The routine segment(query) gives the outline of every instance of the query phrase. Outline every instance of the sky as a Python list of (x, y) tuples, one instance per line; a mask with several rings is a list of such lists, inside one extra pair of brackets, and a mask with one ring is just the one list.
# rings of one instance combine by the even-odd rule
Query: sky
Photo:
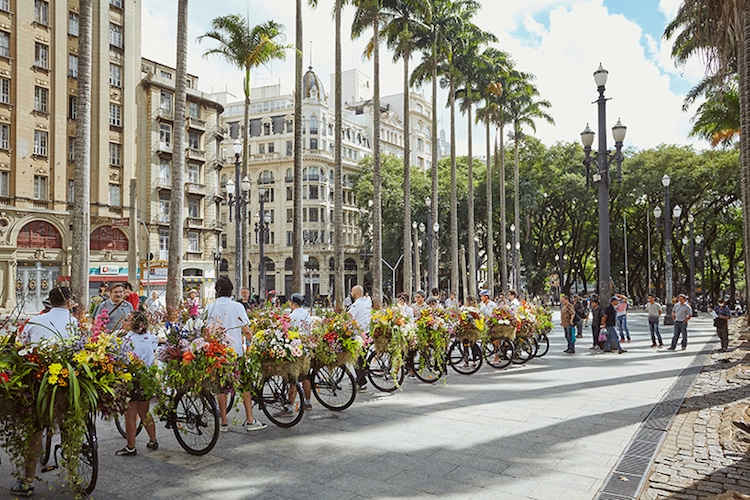
[[(688, 136), (694, 109), (682, 111), (683, 95), (704, 76), (704, 69), (699, 60), (678, 67), (670, 57), (671, 42), (662, 38), (663, 30), (679, 8), (681, 0), (480, 0), (483, 9), (473, 22), (498, 37), (496, 47), (509, 53), (520, 70), (534, 74), (541, 98), (550, 101), (554, 124), (538, 121), (536, 131), (525, 129), (546, 144), (578, 141), (586, 123), (597, 131), (596, 86), (592, 75), (600, 63), (610, 72), (606, 87), (608, 144), (612, 145), (611, 128), (619, 118), (627, 128), (625, 148), (646, 149), (663, 144), (688, 144), (700, 149), (708, 148), (707, 143)], [(288, 44), (294, 44), (295, 1), (289, 0), (189, 0), (188, 72), (199, 77), (199, 90), (206, 92), (228, 91), (242, 99), (242, 72), (215, 56), (203, 57), (204, 52), (214, 46), (208, 39), (198, 43), (197, 37), (209, 31), (211, 18), (233, 13), (245, 15), (253, 26), (271, 19), (284, 25)], [(311, 9), (304, 0), (304, 66), (312, 65), (330, 94), (330, 76), (334, 69), (334, 27), (331, 10), (332, 1), (319, 1), (317, 9)], [(173, 66), (175, 62), (176, 16), (177, 8), (175, 0), (142, 0), (142, 53), (144, 57)], [(356, 68), (372, 76), (372, 62), (363, 59), (362, 54), (368, 36), (352, 41), (349, 36), (353, 7), (345, 7), (343, 18), (342, 69)], [(293, 89), (294, 59), (291, 49), (286, 59), (255, 70), (252, 76), (252, 86), (278, 83)], [(391, 62), (391, 54), (381, 49), (381, 94), (386, 95), (400, 93), (403, 79), (403, 64)], [(457, 154), (467, 154), (466, 118), (458, 116)], [(445, 96), (440, 96), (438, 115), (441, 128), (449, 129), (449, 116)], [(482, 125), (474, 129), (474, 152), (478, 157), (484, 149)], [(429, 98), (429, 88), (416, 90)], [(413, 58), (412, 69), (419, 62)]]

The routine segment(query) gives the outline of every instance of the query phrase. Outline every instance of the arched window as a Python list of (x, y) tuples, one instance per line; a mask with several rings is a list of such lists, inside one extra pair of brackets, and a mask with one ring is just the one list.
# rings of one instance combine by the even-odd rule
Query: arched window
[(275, 271), (275, 262), (271, 259), (269, 257), (265, 257), (266, 269), (267, 272), (271, 272)]
[(293, 269), (293, 259), (290, 257), (289, 257), (285, 259), (285, 263), (284, 267), (285, 271), (292, 271)]
[(335, 269), (335, 262), (334, 258), (330, 258), (329, 261), (329, 270), (334, 271)]
[(305, 268), (311, 270), (318, 270), (320, 269), (320, 265), (318, 259), (314, 257), (309, 257), (309, 261), (305, 264)]
[(45, 221), (33, 221), (26, 224), (21, 230), (18, 236), (17, 243), (17, 248), (62, 248), (62, 239), (58, 230), (51, 224)]
[(286, 171), (285, 178), (286, 182), (292, 182), (294, 179), (293, 170), (292, 168), (288, 168)]
[(274, 182), (274, 176), (272, 171), (268, 170), (261, 171), (258, 177), (258, 184), (273, 184)]
[(347, 258), (344, 262), (344, 270), (347, 271), (356, 271), (357, 269), (357, 265), (355, 260), (350, 258)]
[(95, 251), (103, 250), (120, 251), (127, 251), (129, 247), (129, 243), (125, 234), (118, 228), (114, 228), (110, 226), (102, 226), (92, 231), (90, 238), (90, 250)]
[(310, 118), (309, 126), (310, 134), (318, 134), (318, 120), (316, 115), (312, 115)]

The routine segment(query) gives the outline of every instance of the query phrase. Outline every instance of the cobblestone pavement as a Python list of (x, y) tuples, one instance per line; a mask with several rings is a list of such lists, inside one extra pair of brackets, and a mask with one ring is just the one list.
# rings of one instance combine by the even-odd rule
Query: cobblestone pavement
[(648, 479), (640, 496), (641, 500), (653, 500), (666, 498), (687, 499), (709, 498), (719, 495), (723, 498), (750, 498), (750, 434), (739, 429), (733, 422), (740, 421), (750, 424), (750, 333), (746, 327), (740, 332), (739, 320), (735, 320), (731, 326), (732, 339), (728, 353), (712, 352), (673, 422), (652, 466)]

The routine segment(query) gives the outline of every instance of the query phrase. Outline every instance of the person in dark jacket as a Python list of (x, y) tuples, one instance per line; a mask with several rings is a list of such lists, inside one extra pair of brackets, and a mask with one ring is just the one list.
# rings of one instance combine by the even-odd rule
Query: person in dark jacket
[(714, 319), (714, 325), (716, 328), (721, 344), (720, 352), (726, 352), (728, 349), (729, 334), (728, 329), (728, 321), (731, 317), (731, 310), (728, 308), (724, 299), (718, 299), (718, 306), (713, 310), (716, 315)]
[(593, 341), (592, 349), (599, 349), (604, 350), (605, 342), (599, 340), (599, 336), (602, 328), (601, 324), (604, 311), (600, 306), (598, 297), (593, 296), (589, 301), (591, 306), (592, 316), (591, 328)]

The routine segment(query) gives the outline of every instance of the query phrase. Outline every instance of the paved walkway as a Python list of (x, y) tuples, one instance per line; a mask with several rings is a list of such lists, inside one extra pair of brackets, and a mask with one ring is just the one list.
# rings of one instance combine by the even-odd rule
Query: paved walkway
[[(138, 457), (114, 457), (124, 442), (109, 422), (99, 422), (100, 477), (94, 497), (105, 499), (159, 498), (202, 499), (297, 498), (409, 498), (420, 497), (530, 499), (595, 499), (642, 423), (699, 353), (716, 342), (710, 319), (704, 315), (690, 322), (691, 343), (687, 351), (672, 352), (650, 348), (644, 313), (632, 313), (629, 318), (633, 340), (625, 354), (591, 354), (587, 338), (579, 340), (577, 354), (563, 355), (564, 341), (560, 327), (554, 329), (550, 353), (523, 366), (499, 371), (486, 367), (468, 378), (451, 372), (447, 382), (429, 385), (407, 380), (402, 391), (393, 394), (369, 393), (360, 395), (352, 408), (336, 414), (318, 406), (297, 426), (291, 429), (270, 428), (249, 434), (236, 427), (221, 437), (215, 450), (202, 458), (185, 454), (162, 425), (157, 430), (162, 449), (151, 453), (145, 448), (146, 436), (140, 436)], [(55, 477), (44, 475), (51, 485), (36, 483), (36, 498), (65, 498)], [(0, 477), (5, 477), (3, 488), (13, 485), (7, 458), (1, 453)]]

